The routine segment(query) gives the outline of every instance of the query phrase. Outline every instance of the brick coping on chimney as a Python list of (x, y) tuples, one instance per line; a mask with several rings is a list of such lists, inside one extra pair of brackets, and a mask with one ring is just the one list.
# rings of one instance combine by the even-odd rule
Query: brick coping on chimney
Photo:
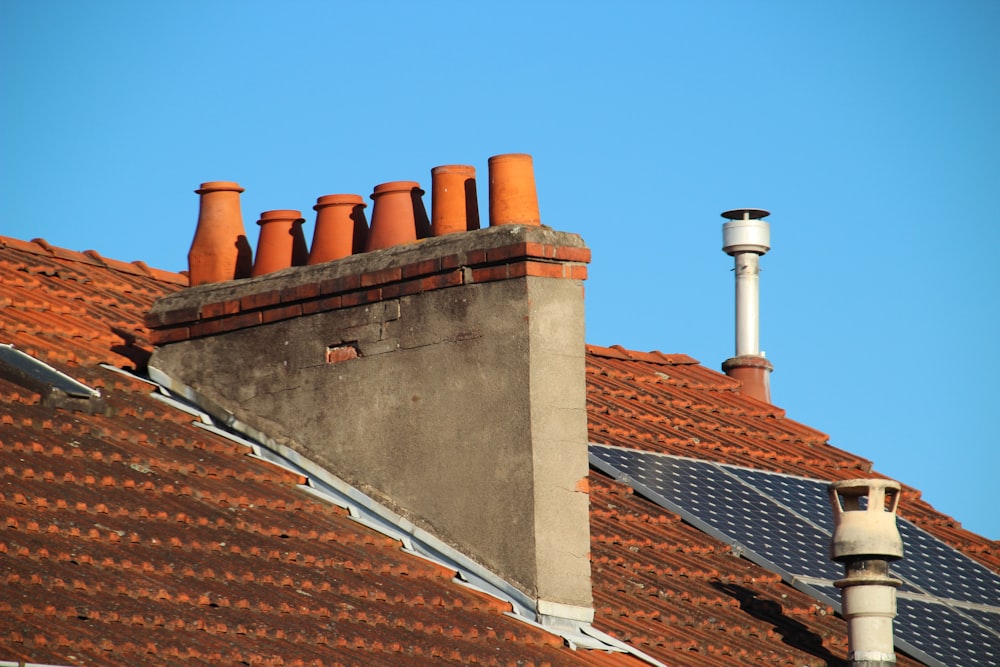
[(505, 225), (422, 240), (415, 243), (354, 255), (318, 265), (294, 267), (259, 277), (199, 286), (180, 291), (158, 300), (144, 319), (154, 343), (158, 345), (219, 334), (314, 313), (367, 304), (443, 288), (530, 276), (574, 280), (586, 280), (591, 253), (578, 235), (533, 226)]

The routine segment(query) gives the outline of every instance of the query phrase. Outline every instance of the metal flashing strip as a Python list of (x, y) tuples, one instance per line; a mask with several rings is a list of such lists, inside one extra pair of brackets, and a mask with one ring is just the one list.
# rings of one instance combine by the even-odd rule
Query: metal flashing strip
[[(796, 589), (841, 611), (840, 593), (832, 584), (841, 574), (827, 556), (830, 534), (825, 481), (645, 451), (590, 443), (591, 466), (628, 485), (648, 499), (681, 516), (685, 521), (734, 548), (733, 552), (777, 574)], [(992, 603), (1000, 593), (1000, 577), (900, 517), (900, 529), (906, 538), (919, 540), (918, 551), (927, 550), (936, 555), (932, 565), (913, 558), (907, 567), (894, 568), (894, 574), (905, 582), (898, 595), (901, 613), (897, 618), (896, 643), (900, 649), (929, 665), (941, 666), (957, 660), (965, 665), (972, 656), (980, 661), (975, 664), (1000, 665), (1000, 634), (994, 629), (1000, 608)], [(927, 574), (946, 562), (960, 573), (941, 576)], [(942, 628), (955, 632), (955, 641), (950, 643), (941, 639)], [(960, 601), (940, 594), (949, 589), (967, 598)]]
[[(156, 383), (145, 377), (133, 373), (108, 363), (101, 363), (97, 365), (104, 369), (134, 380), (141, 382), (155, 388), (161, 388)], [(0, 663), (0, 667), (2, 667), (2, 663)]]
[(20, 385), (44, 395), (54, 390), (64, 393), (68, 397), (80, 399), (100, 399), (101, 392), (84, 384), (44, 362), (22, 351), (15, 348), (13, 344), (0, 343), (0, 375), (4, 376)]
[[(402, 551), (455, 571), (454, 583), (477, 590), (510, 604), (512, 610), (508, 615), (560, 637), (571, 648), (627, 653), (646, 663), (659, 667), (667, 667), (638, 649), (601, 632), (591, 626), (592, 610), (564, 605), (569, 611), (576, 611), (576, 615), (564, 618), (538, 613), (533, 599), (491, 571), (342, 480), (297, 451), (275, 441), (263, 433), (242, 422), (213, 402), (201, 396), (192, 388), (176, 381), (155, 367), (149, 366), (149, 379), (162, 393), (162, 400), (198, 418), (194, 425), (248, 447), (250, 455), (280, 466), (306, 479), (303, 490), (347, 510), (353, 520), (400, 542)], [(581, 620), (585, 611), (590, 613), (585, 620)]]
[(198, 425), (202, 426), (211, 424), (211, 419), (209, 415), (185, 402), (174, 397), (166, 390), (161, 387), (158, 391), (152, 392), (150, 395), (153, 399), (166, 404), (178, 410), (186, 413), (194, 417), (199, 420)]

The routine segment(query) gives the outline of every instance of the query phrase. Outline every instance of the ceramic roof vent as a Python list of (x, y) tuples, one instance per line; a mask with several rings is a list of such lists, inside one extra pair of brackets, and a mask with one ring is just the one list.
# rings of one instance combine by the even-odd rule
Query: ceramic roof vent
[(764, 209), (732, 209), (721, 214), (730, 221), (723, 225), (723, 251), (734, 258), (736, 282), (735, 297), (735, 356), (725, 361), (722, 366), (724, 373), (742, 383), (741, 392), (762, 401), (770, 402), (769, 378), (773, 367), (760, 349), (759, 322), (759, 260), (770, 248), (770, 225), (762, 219), (770, 214)]
[(902, 583), (889, 575), (889, 563), (903, 557), (903, 545), (896, 523), (896, 515), (900, 494), (900, 486), (897, 482), (881, 479), (856, 479), (836, 482), (829, 485), (829, 494), (834, 517), (834, 529), (831, 545), (831, 559), (844, 564), (845, 578), (834, 583), (842, 592), (842, 613), (848, 624), (849, 659), (853, 667), (888, 667), (896, 664), (893, 640), (893, 619), (896, 614), (895, 590)]

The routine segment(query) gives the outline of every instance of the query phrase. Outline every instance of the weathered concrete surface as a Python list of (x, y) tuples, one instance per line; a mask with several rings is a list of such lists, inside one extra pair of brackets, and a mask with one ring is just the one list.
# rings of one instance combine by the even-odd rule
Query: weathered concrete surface
[[(526, 277), (442, 289), (171, 344), (156, 350), (150, 364), (216, 402), (239, 419), (303, 453), (475, 559), (540, 601), (591, 608), (588, 497), (583, 483), (588, 473), (585, 398), (583, 290), (580, 280)], [(169, 297), (155, 307), (165, 309), (196, 306), (200, 297), (218, 300), (218, 289), (233, 291), (234, 299), (258, 289), (292, 285), (353, 270), (369, 271), (480, 248), (498, 238), (509, 244), (511, 231), (493, 228), (451, 239), (367, 254), (325, 265), (286, 270), (267, 278), (197, 288)], [(583, 246), (577, 237), (531, 228), (514, 228), (530, 242), (543, 233), (546, 241)]]

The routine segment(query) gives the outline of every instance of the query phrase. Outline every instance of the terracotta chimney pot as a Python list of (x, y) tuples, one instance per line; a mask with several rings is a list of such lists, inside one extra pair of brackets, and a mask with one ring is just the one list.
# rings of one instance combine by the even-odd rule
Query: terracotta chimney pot
[(474, 167), (467, 165), (444, 165), (432, 168), (432, 232), (434, 236), (473, 230), (480, 228), (479, 216)]
[(200, 197), (199, 217), (195, 234), (188, 256), (189, 266), (189, 283), (193, 286), (248, 277), (251, 273), (252, 253), (245, 231), (242, 219), (239, 196), (244, 190), (238, 183), (225, 181), (204, 182), (196, 192)]
[(299, 210), (273, 210), (263, 212), (258, 223), (261, 227), (259, 236), (255, 263), (253, 267), (252, 276), (259, 276), (293, 266), (303, 264), (306, 258), (304, 251), (305, 242), (301, 226), (304, 221)]
[(503, 154), (489, 158), (489, 199), (490, 225), (517, 224), (539, 226), (540, 220), (532, 158), (529, 154)]
[(366, 244), (366, 251), (375, 250), (413, 242), (428, 235), (429, 224), (421, 197), (425, 193), (415, 181), (395, 181), (377, 185), (372, 194), (373, 205), (372, 220)]
[(318, 198), (317, 203), (313, 208), (317, 213), (315, 230), (307, 264), (311, 265), (342, 258), (357, 253), (363, 252), (368, 234), (368, 227), (364, 212), (366, 205), (360, 195), (352, 194), (330, 194)]

